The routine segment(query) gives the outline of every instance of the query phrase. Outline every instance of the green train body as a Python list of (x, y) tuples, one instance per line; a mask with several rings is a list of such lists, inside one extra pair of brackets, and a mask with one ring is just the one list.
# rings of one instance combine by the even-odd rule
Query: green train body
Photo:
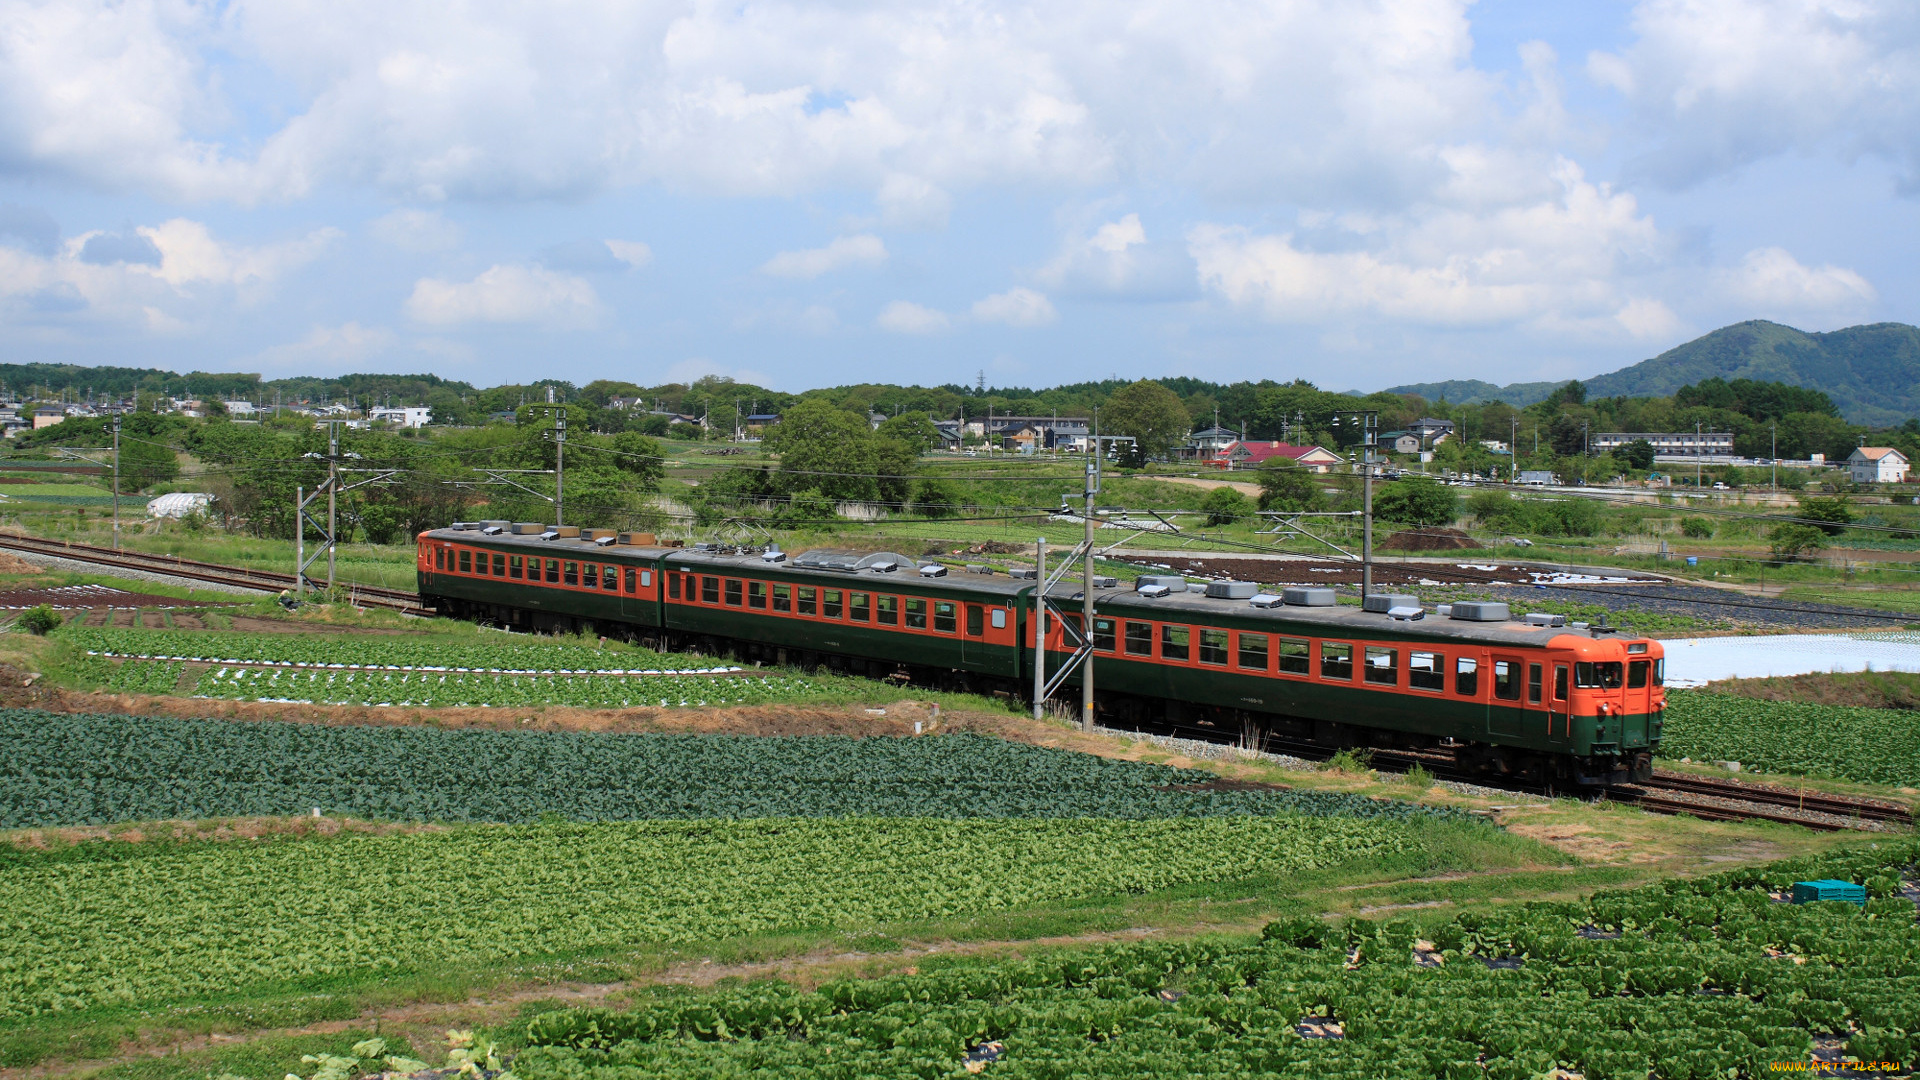
[[(1664, 707), (1662, 648), (1656, 641), (1527, 624), (1395, 618), (1350, 607), (1261, 606), (1187, 591), (1154, 597), (1118, 589), (1098, 589), (1095, 596), (1094, 677), (1099, 712), (1123, 723), (1207, 728), (1253, 746), (1275, 737), (1330, 746), (1447, 747), (1469, 765), (1546, 782), (1613, 783), (1649, 778)], [(794, 558), (672, 547), (561, 535), (568, 530), (516, 533), (497, 524), (486, 530), (462, 527), (420, 533), (417, 569), (422, 600), (443, 614), (529, 629), (595, 630), (669, 649), (687, 648), (1024, 697), (1032, 686), (1035, 583), (991, 575), (923, 575), (911, 559), (812, 551)], [(1050, 673), (1068, 661), (1080, 637), (1078, 584), (1053, 587), (1046, 645)]]

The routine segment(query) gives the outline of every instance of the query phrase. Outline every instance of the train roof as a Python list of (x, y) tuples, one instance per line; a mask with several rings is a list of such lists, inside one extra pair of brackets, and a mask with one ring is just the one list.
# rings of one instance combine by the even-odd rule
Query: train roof
[[(484, 534), (472, 529), (440, 529), (423, 534), (429, 538), (510, 550), (521, 549), (547, 557), (657, 562), (664, 556), (668, 565), (686, 569), (721, 568), (798, 580), (817, 578), (821, 583), (971, 595), (1007, 604), (1034, 587), (1032, 579), (952, 571), (941, 577), (923, 578), (916, 571), (922, 560), (898, 554), (813, 549), (769, 562), (760, 549), (719, 546), (671, 547), (615, 544), (603, 547), (575, 538), (544, 539), (536, 534)], [(1577, 628), (1531, 625), (1522, 621), (1483, 622), (1428, 616), (1409, 621), (1347, 605), (1254, 607), (1248, 600), (1210, 597), (1197, 589), (1151, 597), (1125, 588), (1096, 588), (1096, 611), (1119, 618), (1166, 619), (1188, 617), (1199, 623), (1228, 620), (1241, 627), (1266, 627), (1279, 634), (1292, 629), (1309, 636), (1402, 637), (1543, 647), (1559, 636), (1578, 633)], [(1083, 588), (1077, 575), (1052, 587), (1048, 595), (1058, 603), (1080, 604)], [(1601, 640), (1638, 640), (1643, 636), (1619, 632)]]

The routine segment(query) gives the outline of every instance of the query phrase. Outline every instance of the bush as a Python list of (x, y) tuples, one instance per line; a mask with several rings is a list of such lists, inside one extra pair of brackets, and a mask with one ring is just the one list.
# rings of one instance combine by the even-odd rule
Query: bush
[(1456, 494), (1442, 483), (1429, 478), (1409, 477), (1389, 484), (1375, 494), (1373, 508), (1375, 517), (1416, 526), (1443, 526), (1452, 524), (1458, 502)]
[(1796, 516), (1814, 522), (1816, 527), (1829, 536), (1839, 535), (1845, 526), (1855, 518), (1843, 497), (1812, 497), (1803, 499)]
[(59, 627), (64, 622), (63, 617), (46, 604), (42, 604), (27, 610), (19, 617), (17, 625), (35, 635), (42, 636)]
[(1824, 546), (1825, 536), (1821, 529), (1812, 526), (1794, 523), (1784, 523), (1773, 527), (1769, 536), (1772, 557), (1776, 565), (1783, 562), (1800, 560), (1808, 558)]
[(1432, 774), (1421, 765), (1416, 763), (1405, 774), (1403, 778), (1405, 784), (1413, 790), (1422, 791), (1428, 790), (1434, 782)]
[(1251, 501), (1238, 490), (1224, 486), (1210, 490), (1201, 503), (1201, 509), (1206, 512), (1208, 526), (1228, 525), (1249, 515), (1252, 509)]
[(1711, 538), (1714, 534), (1714, 527), (1712, 523), (1702, 518), (1690, 517), (1683, 520), (1681, 524), (1681, 533), (1688, 538), (1702, 539)]
[(1371, 772), (1371, 764), (1372, 750), (1368, 748), (1351, 748), (1338, 751), (1326, 762), (1324, 768), (1328, 771), (1361, 775), (1365, 775)]

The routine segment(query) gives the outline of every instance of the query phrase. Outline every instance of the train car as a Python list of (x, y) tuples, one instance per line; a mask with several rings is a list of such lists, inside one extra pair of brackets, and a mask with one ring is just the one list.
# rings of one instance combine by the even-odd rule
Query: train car
[[(1510, 618), (1504, 604), (1458, 605), (1450, 617), (1433, 617), (1416, 605), (1388, 613), (1332, 604), (1328, 590), (1291, 590), (1279, 597), (1096, 589), (1092, 652), (1100, 712), (1136, 725), (1209, 726), (1252, 746), (1276, 737), (1328, 746), (1445, 747), (1470, 766), (1542, 782), (1605, 784), (1649, 778), (1664, 707), (1662, 647), (1647, 639)], [(957, 574), (898, 555), (815, 550), (789, 559), (782, 552), (662, 546), (649, 537), (493, 521), (421, 533), (418, 566), (422, 599), (445, 614), (538, 630), (596, 630), (653, 645), (904, 679), (954, 689), (1022, 695), (1031, 688), (1036, 584), (994, 575)], [(1045, 653), (1050, 670), (1064, 664), (1082, 638), (1079, 587), (1055, 585)]]

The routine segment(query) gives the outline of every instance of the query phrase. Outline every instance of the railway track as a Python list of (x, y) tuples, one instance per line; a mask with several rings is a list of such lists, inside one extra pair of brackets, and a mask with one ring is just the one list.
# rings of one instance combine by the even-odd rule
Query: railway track
[(1733, 799), (1803, 811), (1856, 817), (1866, 821), (1877, 821), (1910, 826), (1914, 824), (1913, 812), (1909, 808), (1868, 799), (1852, 799), (1816, 793), (1785, 791), (1774, 787), (1657, 771), (1652, 782), (1640, 786), (1660, 791), (1679, 792)]
[[(292, 588), (296, 582), (293, 574), (225, 565), (63, 541), (57, 541), (0, 532), (0, 550), (67, 559), (104, 567), (133, 570), (272, 593)], [(350, 583), (353, 596), (360, 603), (421, 615), (434, 614), (421, 606), (416, 593)]]

